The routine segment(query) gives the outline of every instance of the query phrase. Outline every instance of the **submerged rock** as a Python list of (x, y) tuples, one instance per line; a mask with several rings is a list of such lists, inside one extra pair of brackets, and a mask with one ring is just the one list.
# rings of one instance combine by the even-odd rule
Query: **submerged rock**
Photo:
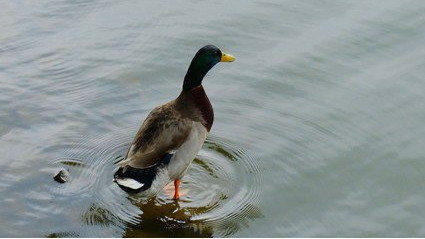
[(62, 168), (53, 178), (56, 182), (61, 183), (67, 183), (65, 182), (69, 181), (69, 177), (70, 178), (68, 170), (64, 168)]

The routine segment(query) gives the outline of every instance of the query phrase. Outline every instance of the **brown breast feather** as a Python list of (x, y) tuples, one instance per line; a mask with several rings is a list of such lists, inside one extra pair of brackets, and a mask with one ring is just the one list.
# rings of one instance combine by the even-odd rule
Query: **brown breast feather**
[(211, 104), (202, 85), (193, 89), (188, 92), (183, 91), (180, 95), (176, 100), (176, 108), (183, 114), (194, 121), (201, 122), (206, 128), (208, 132), (209, 132), (213, 124), (214, 118), (214, 112)]

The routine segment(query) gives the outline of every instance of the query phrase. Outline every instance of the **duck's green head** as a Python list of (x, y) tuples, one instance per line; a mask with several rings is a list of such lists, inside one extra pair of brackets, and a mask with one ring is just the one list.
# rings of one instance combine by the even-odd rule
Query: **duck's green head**
[(187, 72), (184, 80), (183, 89), (185, 91), (189, 91), (197, 86), (201, 85), (202, 81), (204, 77), (211, 68), (219, 62), (231, 62), (236, 59), (231, 55), (223, 53), (220, 49), (213, 45), (208, 45), (203, 47), (197, 52), (192, 61)]

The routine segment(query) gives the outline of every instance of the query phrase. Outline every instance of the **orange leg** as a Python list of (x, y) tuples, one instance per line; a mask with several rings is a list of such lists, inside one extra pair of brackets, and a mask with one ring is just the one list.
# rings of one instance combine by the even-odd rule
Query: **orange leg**
[(173, 199), (177, 200), (178, 198), (179, 200), (179, 192), (178, 188), (179, 190), (180, 180), (178, 179), (174, 181), (175, 193)]

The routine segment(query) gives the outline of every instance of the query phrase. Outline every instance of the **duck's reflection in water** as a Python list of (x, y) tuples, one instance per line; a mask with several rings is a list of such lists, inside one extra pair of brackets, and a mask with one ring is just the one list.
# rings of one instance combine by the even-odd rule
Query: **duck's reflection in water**
[(143, 213), (139, 215), (139, 223), (129, 223), (126, 227), (123, 237), (195, 237), (230, 236), (237, 232), (244, 227), (249, 227), (250, 221), (263, 216), (259, 208), (249, 203), (244, 204), (238, 211), (232, 212), (227, 212), (223, 215), (216, 215), (211, 218), (205, 215), (213, 215), (220, 206), (218, 202), (205, 206), (190, 207), (183, 201), (176, 201), (170, 200), (162, 201), (162, 199), (151, 199), (143, 203), (136, 203)]
[(115, 237), (209, 237), (218, 236), (223, 237), (230, 236), (237, 232), (242, 228), (249, 227), (250, 221), (256, 218), (263, 217), (261, 211), (256, 207), (249, 203), (245, 204), (242, 208), (234, 212), (228, 212), (223, 214), (217, 211), (220, 206), (218, 202), (205, 206), (189, 206), (187, 201), (176, 201), (163, 197), (154, 198), (143, 202), (127, 197), (132, 204), (140, 209), (140, 214), (126, 215), (117, 216), (125, 212), (114, 212), (114, 208), (107, 209), (97, 204), (92, 204), (81, 216), (83, 224), (87, 226), (76, 230), (73, 232), (60, 232), (48, 234), (46, 237), (58, 237), (81, 236), (109, 235)]
[(161, 202), (155, 199), (151, 199), (142, 203), (134, 202), (141, 209), (142, 213), (140, 215), (139, 222), (134, 224), (132, 223), (127, 223), (125, 232), (123, 234), (124, 237), (213, 237), (213, 228), (200, 221), (196, 221), (192, 220), (192, 216), (201, 214), (210, 210), (213, 206), (209, 206), (198, 208), (182, 207), (179, 205), (179, 201)]

